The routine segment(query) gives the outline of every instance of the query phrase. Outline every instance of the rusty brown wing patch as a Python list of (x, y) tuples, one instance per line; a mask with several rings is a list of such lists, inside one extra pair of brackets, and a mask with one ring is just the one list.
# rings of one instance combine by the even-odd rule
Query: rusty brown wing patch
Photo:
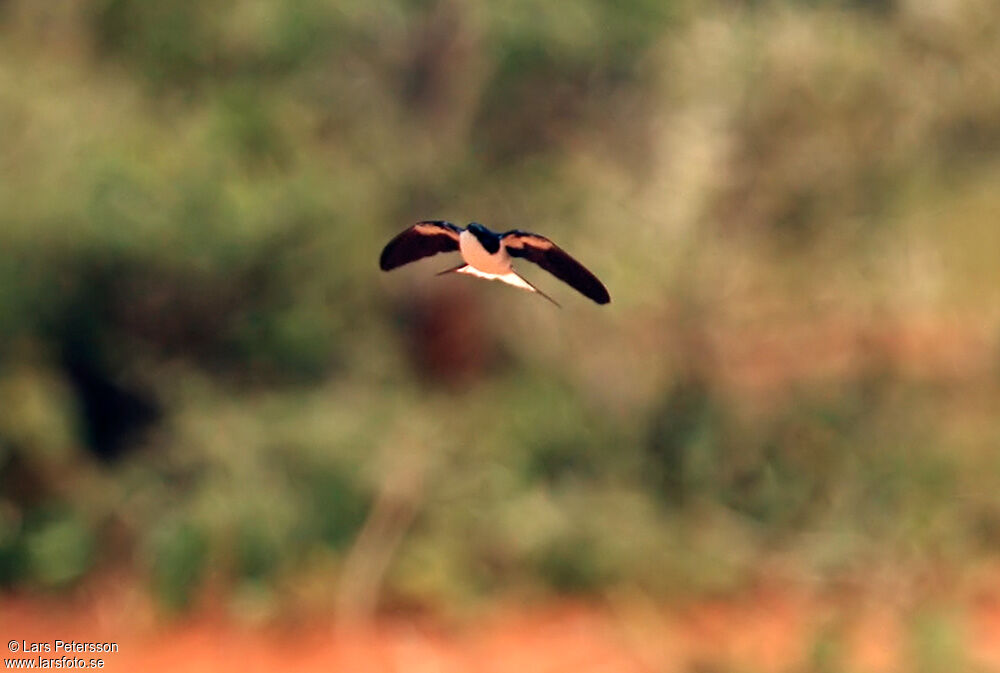
[(459, 247), (459, 236), (461, 229), (447, 221), (422, 221), (405, 230), (392, 239), (384, 248), (381, 254), (379, 263), (382, 270), (387, 271), (417, 260), (443, 252), (457, 251)]
[(608, 291), (598, 278), (566, 252), (547, 238), (528, 232), (515, 230), (503, 234), (502, 240), (510, 256), (525, 259), (536, 264), (599, 304), (606, 304), (611, 301)]

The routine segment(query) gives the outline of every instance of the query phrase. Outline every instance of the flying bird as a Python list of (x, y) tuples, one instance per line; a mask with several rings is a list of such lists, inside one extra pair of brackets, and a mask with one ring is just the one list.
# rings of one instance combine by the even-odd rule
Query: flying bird
[(490, 280), (497, 280), (531, 292), (536, 292), (558, 306), (556, 302), (514, 271), (512, 265), (513, 258), (521, 258), (534, 263), (549, 272), (598, 304), (610, 303), (608, 291), (598, 278), (548, 238), (529, 232), (514, 230), (503, 233), (494, 232), (481, 224), (473, 222), (463, 229), (447, 221), (420, 221), (400, 233), (385, 246), (380, 257), (380, 269), (387, 271), (437, 253), (459, 251), (464, 263), (437, 274), (462, 273)]

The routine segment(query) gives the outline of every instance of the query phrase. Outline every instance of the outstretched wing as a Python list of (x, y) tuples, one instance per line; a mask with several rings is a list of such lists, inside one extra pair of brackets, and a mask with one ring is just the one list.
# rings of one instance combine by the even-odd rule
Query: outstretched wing
[(443, 252), (457, 251), (459, 247), (459, 236), (462, 229), (449, 222), (443, 221), (422, 221), (405, 230), (392, 239), (384, 248), (380, 257), (380, 267), (384, 272), (414, 261)]
[(605, 304), (611, 301), (606, 287), (592, 273), (549, 239), (532, 233), (514, 230), (502, 234), (502, 240), (510, 256), (517, 258), (523, 258), (538, 265), (597, 303)]

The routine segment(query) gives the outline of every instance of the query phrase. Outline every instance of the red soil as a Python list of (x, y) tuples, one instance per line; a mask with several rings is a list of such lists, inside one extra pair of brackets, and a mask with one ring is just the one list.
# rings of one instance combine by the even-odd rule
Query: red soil
[[(217, 609), (171, 620), (158, 615), (136, 592), (121, 591), (103, 598), (78, 600), (6, 595), (0, 598), (0, 635), (2, 639), (53, 644), (55, 639), (118, 643), (118, 653), (69, 655), (87, 660), (102, 657), (107, 671), (341, 671), (353, 673), (404, 671), (454, 673), (473, 671), (570, 672), (771, 671), (843, 670), (867, 672), (912, 670), (920, 653), (908, 629), (912, 621), (900, 611), (873, 600), (831, 601), (793, 592), (764, 591), (742, 598), (698, 602), (681, 607), (656, 606), (639, 601), (557, 604), (502, 609), (460, 627), (425, 618), (380, 617), (370, 626), (337, 627), (331, 618), (253, 626)], [(991, 593), (969, 600), (965, 608), (949, 603), (945, 610), (958, 636), (957, 664), (983, 670), (1000, 670), (1000, 594)], [(57, 658), (63, 652), (40, 655)]]

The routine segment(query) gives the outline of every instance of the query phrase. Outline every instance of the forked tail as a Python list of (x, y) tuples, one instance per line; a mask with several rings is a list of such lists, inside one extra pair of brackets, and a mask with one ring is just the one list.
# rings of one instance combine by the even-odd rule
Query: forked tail
[(504, 274), (494, 274), (481, 271), (467, 264), (462, 264), (452, 268), (447, 269), (438, 273), (438, 276), (450, 273), (460, 273), (490, 280), (497, 280), (521, 289), (538, 294), (561, 309), (560, 304), (518, 274), (512, 270)]

